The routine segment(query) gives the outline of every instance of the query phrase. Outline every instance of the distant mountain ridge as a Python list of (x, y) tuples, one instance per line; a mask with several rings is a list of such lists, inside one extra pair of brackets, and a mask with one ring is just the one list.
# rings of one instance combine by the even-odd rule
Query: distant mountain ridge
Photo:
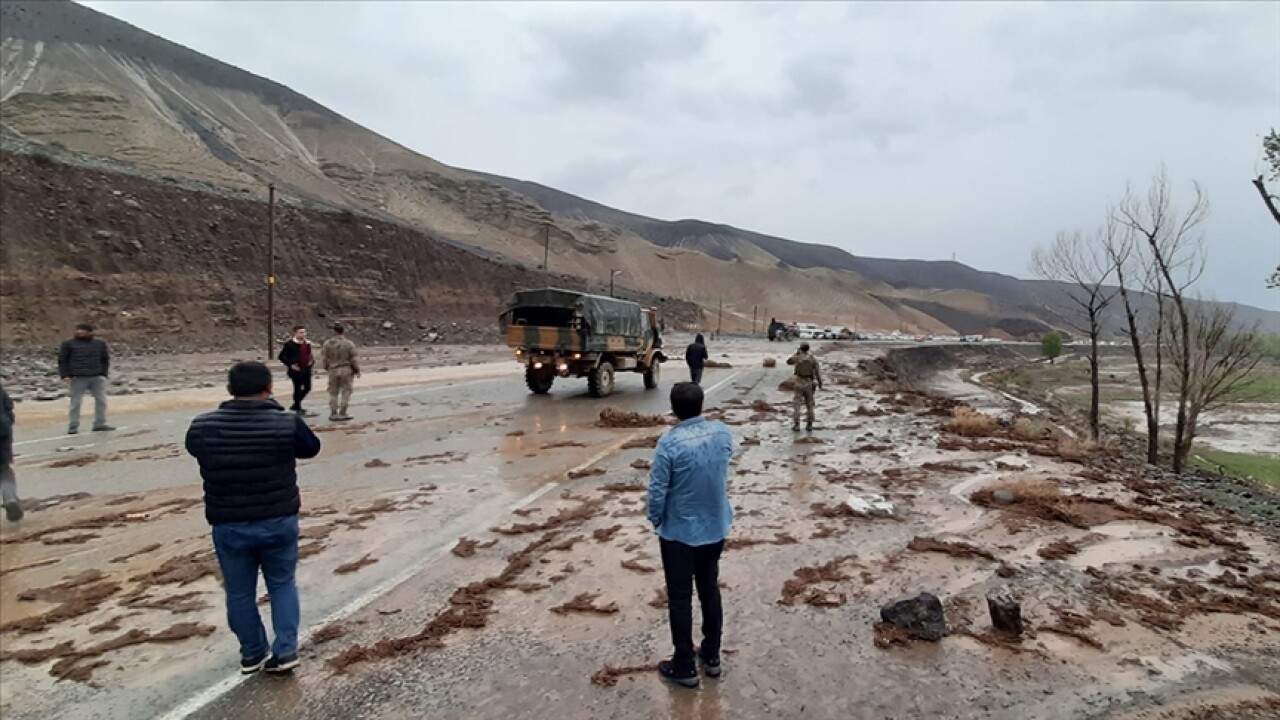
[[(701, 304), (709, 323), (739, 330), (760, 326), (768, 317), (918, 333), (957, 332), (1029, 337), (1065, 322), (1060, 286), (981, 271), (953, 262), (861, 258), (834, 247), (799, 242), (700, 220), (665, 221), (633, 214), (531, 182), (450, 167), (373, 132), (279, 83), (246, 72), (67, 0), (0, 4), (0, 134), (124, 161), (162, 177), (188, 177), (262, 198), (270, 182), (285, 196), (355, 210), (410, 225), (444, 241), (536, 268), (548, 257), (551, 269), (600, 283), (619, 270), (618, 282), (635, 290)], [(1280, 313), (1249, 309), (1270, 327), (1280, 333)], [(348, 248), (328, 248), (339, 259)]]

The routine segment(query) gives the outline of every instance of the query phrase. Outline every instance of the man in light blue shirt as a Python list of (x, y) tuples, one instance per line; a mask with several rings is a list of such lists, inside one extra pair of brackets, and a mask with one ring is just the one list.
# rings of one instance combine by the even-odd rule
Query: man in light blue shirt
[(667, 591), (674, 657), (659, 664), (659, 674), (666, 680), (691, 689), (700, 686), (692, 637), (692, 596), (695, 582), (703, 616), (703, 641), (696, 655), (708, 677), (721, 676), (720, 652), (723, 616), (718, 579), (718, 562), (734, 516), (727, 494), (728, 465), (735, 449), (732, 435), (723, 423), (702, 418), (704, 393), (696, 383), (681, 383), (674, 386), (671, 393), (672, 412), (682, 421), (659, 440), (652, 466), (648, 498), (648, 517), (659, 535)]

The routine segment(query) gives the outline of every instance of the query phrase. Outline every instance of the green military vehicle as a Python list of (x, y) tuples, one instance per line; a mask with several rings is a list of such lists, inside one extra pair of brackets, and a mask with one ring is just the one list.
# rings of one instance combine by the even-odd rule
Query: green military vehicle
[(642, 307), (637, 303), (561, 289), (547, 288), (517, 291), (500, 319), (507, 344), (515, 350), (517, 360), (525, 366), (526, 384), (534, 394), (548, 394), (557, 377), (586, 378), (591, 396), (603, 397), (613, 393), (616, 372), (642, 373), (647, 390), (658, 386), (661, 363), (667, 359), (662, 352), (656, 309)]

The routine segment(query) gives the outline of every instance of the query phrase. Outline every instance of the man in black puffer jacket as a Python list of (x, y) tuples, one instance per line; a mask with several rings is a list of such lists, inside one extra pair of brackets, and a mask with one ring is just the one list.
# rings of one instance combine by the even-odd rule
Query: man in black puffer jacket
[(94, 431), (109, 431), (114, 429), (107, 422), (107, 401), (106, 388), (110, 367), (110, 354), (106, 342), (94, 336), (95, 328), (91, 323), (78, 324), (75, 336), (62, 344), (59, 353), (59, 375), (69, 386), (70, 391), (69, 434), (77, 434), (79, 429), (82, 399), (86, 392), (91, 392), (95, 401)]
[[(297, 640), (300, 612), (295, 576), (298, 557), (298, 513), (301, 508), (295, 460), (316, 457), (322, 444), (298, 414), (285, 412), (272, 398), (272, 374), (261, 362), (241, 362), (229, 371), (228, 390), (233, 399), (194, 420), (186, 436), (186, 450), (198, 460), (203, 481), (206, 519), (212, 527), (212, 538), (225, 583), (228, 620), (241, 645), (241, 673), (252, 674), (264, 668), (269, 672), (289, 672), (298, 665)], [(269, 593), (275, 638), (270, 650), (257, 606), (257, 576), (261, 569)]]

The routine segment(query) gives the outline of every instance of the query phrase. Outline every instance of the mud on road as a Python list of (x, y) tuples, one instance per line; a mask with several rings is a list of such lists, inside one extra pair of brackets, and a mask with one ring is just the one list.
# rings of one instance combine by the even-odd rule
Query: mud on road
[[(594, 427), (602, 407), (571, 398), (572, 418), (552, 425), (545, 413), (503, 409), (475, 430), (499, 448), (486, 455), (475, 438), (355, 453), (347, 471), (367, 488), (359, 501), (341, 484), (305, 488), (304, 549), (303, 598), (320, 583), (352, 583), (352, 593), (370, 589), (365, 577), (399, 561), (376, 537), (388, 535), (430, 560), (352, 612), (312, 626), (302, 671), (292, 679), (254, 678), (185, 707), (196, 717), (530, 717), (1133, 718), (1272, 717), (1280, 706), (1280, 551), (1274, 532), (1203, 501), (1183, 484), (1155, 481), (1104, 449), (1081, 446), (1027, 423), (998, 421), (1010, 411), (999, 396), (969, 406), (910, 387), (874, 381), (855, 371), (863, 351), (837, 348), (824, 356), (828, 390), (819, 394), (819, 428), (811, 434), (791, 433), (785, 368), (763, 368), (764, 344), (732, 353), (707, 406), (730, 425), (741, 446), (731, 469), (731, 496), (738, 516), (720, 568), (726, 609), (725, 678), (693, 692), (662, 687), (650, 669), (670, 652), (657, 543), (644, 518), (647, 459), (660, 428)], [(120, 497), (76, 498), (48, 508), (18, 534), (7, 529), (2, 564), (3, 673), (25, 683), (0, 695), (7, 718), (66, 713), (165, 677), (173, 685), (133, 716), (152, 716), (198, 694), (232, 669), (214, 563), (211, 573), (197, 508), (165, 503), (184, 496), (178, 489), (106, 507)], [(488, 464), (531, 462), (544, 472), (492, 500), (506, 508), (478, 516), (458, 542), (413, 545), (414, 529), (446, 522), (485, 492), (479, 484), (451, 480)], [(938, 643), (876, 635), (881, 605), (924, 590), (943, 599), (949, 631)], [(1020, 601), (1027, 632), (1018, 640), (991, 631), (986, 596), (1009, 595)], [(95, 544), (46, 544), (44, 540), (101, 534), (121, 562), (90, 575), (75, 554)], [(626, 413), (661, 414), (661, 399), (636, 393), (604, 402)], [(438, 456), (399, 487), (370, 479), (379, 473), (401, 476), (405, 458)], [(221, 653), (222, 672), (190, 672), (200, 653)], [(97, 651), (129, 633), (142, 644)], [(351, 440), (382, 441), (374, 426)], [(151, 518), (144, 531), (128, 517), (140, 512)], [(364, 467), (373, 451), (390, 467)], [(513, 483), (514, 468), (486, 482)]]

